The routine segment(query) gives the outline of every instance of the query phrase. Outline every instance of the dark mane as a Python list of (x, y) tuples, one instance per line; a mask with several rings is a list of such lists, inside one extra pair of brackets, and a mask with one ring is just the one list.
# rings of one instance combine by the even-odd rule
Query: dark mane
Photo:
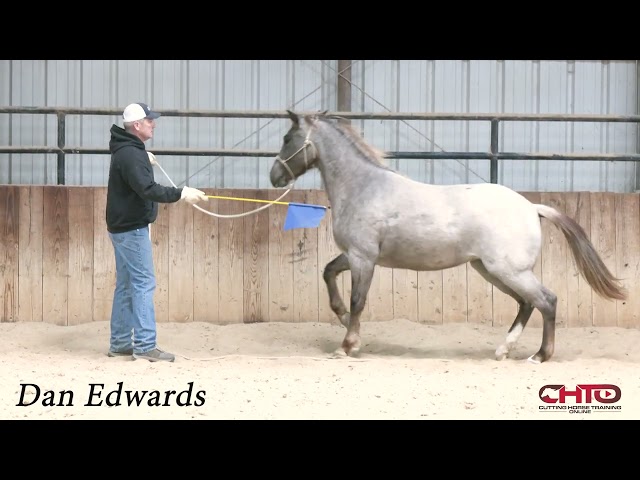
[(338, 120), (336, 119), (339, 117), (332, 118), (328, 116), (318, 115), (316, 118), (331, 126), (342, 135), (364, 155), (366, 159), (375, 164), (384, 168), (388, 168), (384, 160), (386, 154), (366, 143), (357, 129), (351, 125)]

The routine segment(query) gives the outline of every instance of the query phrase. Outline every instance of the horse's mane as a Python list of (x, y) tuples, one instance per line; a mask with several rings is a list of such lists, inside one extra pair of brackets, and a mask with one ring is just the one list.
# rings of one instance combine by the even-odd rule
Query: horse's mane
[(341, 134), (364, 155), (366, 159), (379, 166), (386, 168), (388, 168), (384, 159), (386, 156), (384, 152), (370, 145), (363, 139), (360, 131), (353, 126), (340, 120), (340, 117), (334, 117), (319, 115), (315, 117), (331, 126)]

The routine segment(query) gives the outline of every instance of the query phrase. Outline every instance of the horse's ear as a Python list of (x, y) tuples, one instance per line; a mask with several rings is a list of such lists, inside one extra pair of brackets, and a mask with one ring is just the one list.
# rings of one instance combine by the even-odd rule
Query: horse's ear
[(286, 110), (291, 120), (296, 127), (299, 127), (299, 118), (297, 114), (296, 115), (293, 111), (286, 109), (288, 110)]

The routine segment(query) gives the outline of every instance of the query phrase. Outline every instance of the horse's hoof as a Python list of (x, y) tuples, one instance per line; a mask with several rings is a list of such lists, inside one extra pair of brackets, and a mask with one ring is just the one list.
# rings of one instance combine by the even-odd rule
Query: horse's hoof
[(353, 357), (358, 356), (360, 349), (359, 347), (352, 347), (347, 354), (348, 356)]
[(541, 361), (535, 357), (537, 356), (535, 355), (531, 355), (527, 360), (527, 362), (534, 364), (541, 364)]
[(345, 338), (342, 344), (342, 348), (347, 356), (352, 356), (358, 353), (360, 349), (360, 345), (361, 345), (359, 337), (356, 337), (354, 340)]
[(330, 353), (330, 358), (334, 359), (341, 358), (345, 358), (347, 355), (345, 351), (341, 348), (337, 348), (331, 355)]
[(496, 349), (495, 353), (495, 357), (497, 361), (501, 361), (505, 359), (510, 351), (506, 345), (501, 345)]
[(351, 356), (353, 349), (350, 345), (344, 345), (343, 343), (342, 348), (346, 356)]

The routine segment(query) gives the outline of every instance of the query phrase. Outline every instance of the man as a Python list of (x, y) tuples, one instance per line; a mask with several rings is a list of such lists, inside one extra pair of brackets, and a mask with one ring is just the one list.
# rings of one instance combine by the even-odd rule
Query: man
[(157, 332), (154, 305), (154, 293), (156, 284), (149, 227), (156, 219), (158, 211), (158, 203), (173, 203), (182, 199), (191, 204), (208, 200), (204, 192), (190, 187), (176, 188), (155, 183), (152, 163), (156, 162), (153, 154), (146, 152), (144, 142), (152, 138), (159, 113), (152, 111), (145, 103), (132, 103), (126, 107), (123, 113), (123, 128), (113, 124), (110, 130), (111, 136), (109, 144), (111, 155), (107, 193), (106, 216), (107, 229), (114, 248), (116, 267), (116, 281), (110, 323), (110, 346), (108, 357), (131, 356), (135, 359), (145, 359), (151, 361), (174, 361), (175, 356), (159, 349), (156, 343)]

